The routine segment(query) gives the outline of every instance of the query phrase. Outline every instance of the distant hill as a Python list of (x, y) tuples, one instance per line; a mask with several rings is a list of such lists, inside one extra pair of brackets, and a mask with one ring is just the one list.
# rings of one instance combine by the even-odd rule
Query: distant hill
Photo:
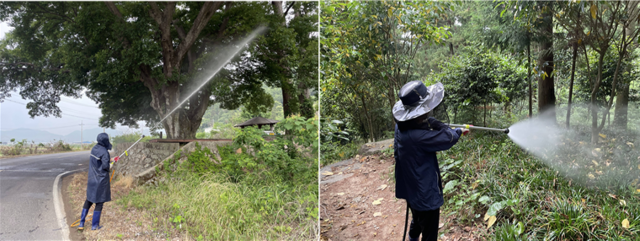
[[(82, 136), (82, 140), (84, 141), (88, 141), (92, 142), (97, 140), (96, 139), (99, 133), (103, 133), (103, 129), (101, 128), (95, 128), (91, 129), (88, 129), (83, 131)], [(67, 142), (80, 142), (81, 140), (81, 132), (79, 129), (68, 134), (63, 137), (63, 140)], [(119, 134), (118, 131), (111, 129), (107, 129), (106, 132), (111, 137), (112, 137)]]
[(22, 128), (17, 129), (6, 131), (0, 131), (0, 138), (1, 142), (10, 142), (11, 139), (15, 139), (16, 141), (20, 141), (25, 139), (29, 142), (34, 141), (37, 143), (47, 143), (55, 140), (59, 140), (63, 138), (63, 136), (55, 134), (42, 130), (37, 130)]
[[(33, 141), (37, 143), (48, 143), (53, 141), (62, 140), (69, 143), (77, 142), (81, 142), (81, 131), (79, 130), (74, 131), (64, 136), (51, 133), (47, 131), (43, 130), (37, 130), (31, 129), (22, 128), (6, 131), (0, 131), (0, 141), (4, 143), (8, 143), (13, 137), (17, 142), (25, 139), (29, 142)], [(83, 130), (82, 136), (83, 136), (82, 140), (86, 142), (90, 142), (95, 141), (98, 134), (103, 132), (103, 128), (95, 128), (91, 129)], [(111, 129), (107, 129), (106, 131), (109, 136), (114, 136), (119, 134), (118, 131)]]

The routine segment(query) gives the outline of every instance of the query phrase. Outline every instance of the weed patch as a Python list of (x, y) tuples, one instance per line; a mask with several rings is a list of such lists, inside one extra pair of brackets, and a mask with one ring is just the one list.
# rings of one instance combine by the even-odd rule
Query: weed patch
[[(478, 133), (463, 140), (448, 151), (439, 153), (445, 188), (445, 203), (443, 213), (456, 216), (456, 222), (463, 224), (483, 223), (490, 228), (488, 239), (495, 240), (553, 239), (568, 240), (617, 240), (624, 239), (633, 240), (640, 237), (640, 206), (637, 201), (640, 196), (638, 183), (628, 176), (607, 182), (595, 182), (587, 176), (589, 171), (581, 171), (583, 177), (576, 174), (568, 175), (545, 163), (523, 150), (506, 137)], [(624, 167), (619, 169), (628, 171), (628, 165), (634, 167), (640, 164), (627, 156), (640, 156), (640, 151), (630, 146), (621, 146), (627, 151), (624, 157), (608, 156), (612, 160), (622, 160)], [(584, 156), (574, 156), (576, 163), (592, 162), (592, 158)], [(605, 167), (594, 164), (583, 168), (594, 172)], [(605, 143), (603, 148), (609, 150), (621, 145)]]
[(276, 132), (287, 134), (265, 142), (259, 129), (245, 128), (237, 132), (231, 145), (219, 147), (219, 159), (207, 148), (203, 148), (197, 144), (195, 150), (189, 154), (178, 153), (159, 168), (163, 180), (156, 186), (142, 186), (116, 202), (127, 208), (144, 209), (154, 214), (154, 225), (186, 233), (197, 240), (311, 240), (317, 238), (318, 203), (317, 162), (316, 154), (317, 146), (317, 127), (315, 120), (293, 117), (276, 124)]

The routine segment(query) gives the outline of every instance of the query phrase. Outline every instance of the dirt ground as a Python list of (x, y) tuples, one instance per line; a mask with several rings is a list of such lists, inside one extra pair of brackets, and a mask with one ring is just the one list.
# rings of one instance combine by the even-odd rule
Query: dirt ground
[[(394, 170), (393, 158), (379, 154), (375, 154), (367, 156), (357, 156), (351, 159), (323, 167), (321, 171), (321, 191), (320, 198), (321, 236), (323, 241), (356, 240), (401, 240), (403, 235), (406, 209), (406, 201), (395, 199), (395, 184), (392, 179)], [(486, 233), (483, 223), (477, 226), (460, 226), (455, 221), (455, 215), (446, 216), (441, 212), (440, 227), (441, 240), (483, 240), (482, 235)]]
[[(162, 227), (157, 220), (155, 221), (151, 214), (145, 210), (141, 210), (134, 208), (125, 208), (115, 202), (118, 198), (127, 194), (132, 188), (132, 179), (123, 178), (119, 180), (114, 180), (111, 187), (112, 201), (104, 204), (100, 224), (103, 228), (95, 231), (91, 230), (91, 224), (93, 211), (95, 205), (89, 210), (89, 214), (85, 223), (85, 230), (82, 232), (78, 231), (77, 227), (70, 227), (70, 238), (73, 240), (193, 240), (185, 233), (179, 233), (175, 229)], [(65, 201), (65, 210), (67, 214), (67, 221), (69, 225), (79, 219), (86, 196), (87, 172), (81, 172), (65, 177), (63, 180)]]

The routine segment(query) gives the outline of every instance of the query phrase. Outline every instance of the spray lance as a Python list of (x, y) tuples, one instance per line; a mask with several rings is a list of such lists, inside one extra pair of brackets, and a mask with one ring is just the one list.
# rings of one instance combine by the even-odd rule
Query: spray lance
[(502, 132), (507, 134), (509, 133), (509, 129), (508, 128), (502, 129), (496, 128), (482, 127), (465, 124), (464, 125), (460, 124), (445, 124), (451, 127), (466, 128), (466, 129), (475, 130), (495, 131)]

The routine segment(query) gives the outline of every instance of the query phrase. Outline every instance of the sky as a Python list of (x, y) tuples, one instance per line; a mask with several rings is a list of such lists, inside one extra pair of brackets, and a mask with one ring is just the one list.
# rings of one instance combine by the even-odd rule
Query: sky
[[(25, 105), (30, 101), (21, 98), (18, 92), (12, 92), (10, 97), (4, 100), (0, 105), (0, 130), (4, 131), (13, 129), (24, 128), (44, 130), (55, 134), (66, 135), (76, 130), (80, 130), (83, 123), (82, 128), (87, 129), (99, 128), (98, 120), (102, 115), (97, 103), (90, 99), (83, 93), (82, 98), (77, 99), (69, 97), (62, 96), (58, 105), (62, 111), (61, 118), (53, 117), (39, 117), (31, 118), (28, 114), (28, 110)], [(3, 39), (6, 33), (13, 29), (5, 22), (0, 22), (0, 39)], [(117, 125), (116, 130), (121, 133), (130, 133), (137, 130)], [(148, 129), (144, 129), (143, 133), (148, 135)], [(140, 127), (145, 127), (144, 122), (140, 122)]]

